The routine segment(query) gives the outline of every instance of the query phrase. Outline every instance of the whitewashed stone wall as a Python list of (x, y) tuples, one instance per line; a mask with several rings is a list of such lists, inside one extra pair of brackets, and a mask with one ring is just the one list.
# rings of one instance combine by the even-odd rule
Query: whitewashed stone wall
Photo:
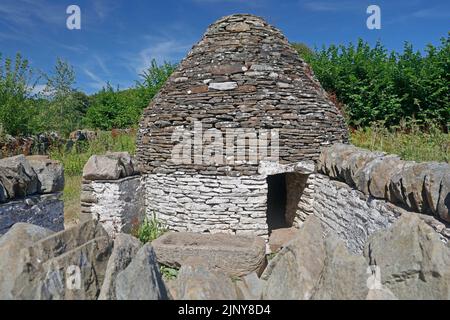
[(82, 213), (90, 215), (91, 217), (100, 221), (109, 235), (113, 237), (118, 233), (122, 232), (129, 233), (142, 222), (144, 215), (143, 188), (141, 181), (141, 176), (131, 176), (115, 180), (92, 180), (94, 181), (84, 180), (83, 182), (81, 199)]
[(182, 172), (176, 172), (169, 174), (149, 174), (145, 176), (146, 194), (145, 206), (147, 215), (151, 216), (154, 214), (172, 230), (205, 233), (217, 233), (221, 232), (230, 234), (268, 236), (267, 216), (266, 215), (268, 186), (265, 175), (257, 175), (249, 177), (235, 177), (194, 174), (188, 175)]
[(378, 230), (389, 227), (401, 214), (417, 214), (435, 229), (441, 235), (441, 239), (445, 242), (450, 238), (450, 229), (443, 223), (430, 216), (407, 211), (393, 204), (381, 199), (376, 199), (366, 195), (359, 191), (354, 189), (345, 183), (330, 179), (328, 176), (321, 174), (311, 174), (308, 178), (305, 189), (304, 188), (297, 213), (301, 220), (305, 220), (309, 214), (313, 214), (320, 218), (328, 232), (332, 229), (342, 239), (346, 242), (348, 249), (355, 253), (361, 253), (365, 243), (369, 235)]
[(15, 223), (22, 222), (33, 224), (55, 231), (60, 231), (64, 229), (64, 205), (61, 199), (61, 193), (52, 193), (54, 194), (36, 195), (19, 200), (14, 200), (0, 205), (0, 235), (2, 235), (8, 231)]

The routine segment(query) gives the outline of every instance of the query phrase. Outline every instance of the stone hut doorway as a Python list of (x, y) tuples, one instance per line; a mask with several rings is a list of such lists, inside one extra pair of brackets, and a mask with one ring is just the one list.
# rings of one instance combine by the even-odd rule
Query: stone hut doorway
[(270, 235), (272, 231), (278, 229), (289, 228), (293, 226), (295, 218), (297, 214), (298, 204), (301, 198), (304, 189), (306, 185), (307, 175), (295, 172), (291, 172), (287, 173), (282, 173), (268, 176), (267, 179), (268, 188), (267, 199), (267, 223)]

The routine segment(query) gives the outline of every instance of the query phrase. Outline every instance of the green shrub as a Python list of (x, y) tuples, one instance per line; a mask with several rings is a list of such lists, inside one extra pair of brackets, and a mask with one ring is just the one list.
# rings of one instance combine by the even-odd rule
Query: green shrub
[(35, 101), (31, 100), (32, 93), (37, 81), (33, 71), (30, 67), (28, 61), (19, 54), (17, 54), (14, 60), (10, 58), (3, 59), (0, 53), (0, 122), (3, 133), (10, 134), (15, 136), (33, 133), (32, 121), (37, 111)]
[(361, 39), (355, 44), (324, 47), (312, 54), (302, 46), (297, 46), (300, 55), (309, 63), (325, 90), (336, 96), (339, 101), (345, 105), (345, 111), (348, 124), (354, 127), (365, 127), (376, 121), (383, 121), (386, 126), (398, 125), (404, 119), (408, 121), (418, 121), (419, 125), (431, 121), (446, 130), (450, 120), (450, 35), (446, 38), (442, 38), (440, 46), (428, 45), (424, 54), (413, 50), (412, 44), (405, 42), (403, 53), (389, 52), (379, 41), (373, 48)]
[(150, 102), (174, 70), (175, 66), (166, 62), (160, 66), (152, 59), (151, 66), (140, 75), (141, 80), (136, 82), (135, 87), (125, 90), (114, 89), (110, 84), (91, 97), (91, 102), (84, 121), (89, 127), (104, 130), (109, 130), (113, 128), (127, 128), (132, 126), (136, 126), (143, 110)]
[(163, 277), (168, 280), (173, 280), (177, 278), (179, 270), (178, 269), (162, 265), (160, 267), (160, 271)]
[(58, 160), (63, 164), (66, 175), (72, 176), (81, 175), (84, 166), (88, 160), (93, 155), (99, 155), (104, 154), (109, 151), (113, 152), (118, 151), (126, 151), (133, 155), (135, 151), (135, 146), (136, 134), (133, 129), (129, 134), (115, 134), (109, 131), (101, 131), (97, 132), (97, 138), (90, 141), (82, 141), (76, 144), (71, 150), (67, 151), (64, 146), (60, 148), (55, 148), (50, 151), (50, 157), (53, 159)]

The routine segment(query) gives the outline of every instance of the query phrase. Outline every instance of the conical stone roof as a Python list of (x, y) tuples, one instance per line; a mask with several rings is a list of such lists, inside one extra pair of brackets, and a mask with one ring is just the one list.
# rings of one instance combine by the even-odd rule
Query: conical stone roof
[(251, 175), (257, 173), (258, 165), (238, 162), (220, 165), (200, 164), (193, 159), (191, 163), (175, 163), (171, 160), (173, 148), (177, 143), (171, 140), (175, 128), (184, 127), (192, 130), (194, 121), (201, 121), (203, 130), (216, 128), (224, 132), (229, 128), (277, 129), (279, 137), (279, 158), (281, 163), (293, 163), (306, 160), (317, 160), (321, 146), (336, 142), (346, 142), (348, 133), (343, 118), (313, 75), (311, 68), (301, 60), (284, 35), (277, 29), (258, 17), (245, 14), (238, 14), (222, 18), (210, 26), (202, 38), (191, 50), (144, 112), (140, 122), (137, 144), (137, 158), (144, 173), (168, 173), (178, 171), (195, 174), (240, 175)]

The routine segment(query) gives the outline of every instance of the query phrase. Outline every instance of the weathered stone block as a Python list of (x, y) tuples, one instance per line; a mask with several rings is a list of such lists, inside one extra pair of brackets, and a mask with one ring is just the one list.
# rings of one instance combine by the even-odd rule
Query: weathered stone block
[(262, 238), (247, 236), (238, 236), (223, 234), (201, 234), (182, 232), (169, 232), (152, 242), (159, 263), (169, 266), (178, 267), (182, 266), (187, 259), (193, 256), (203, 258), (206, 262), (209, 269), (216, 269), (227, 274), (235, 276), (240, 276), (255, 272), (260, 273), (265, 265), (265, 242)]
[(26, 158), (29, 162), (31, 166), (36, 173), (39, 181), (38, 189), (39, 193), (45, 194), (46, 193), (53, 193), (63, 191), (64, 187), (64, 170), (61, 164), (57, 161), (49, 159), (47, 156), (30, 156)]
[(38, 177), (23, 154), (17, 156), (8, 158), (0, 159), (0, 180), (9, 200), (16, 198), (24, 197), (38, 192)]
[(139, 250), (134, 258), (128, 266), (116, 276), (116, 290), (115, 294), (118, 300), (164, 300), (168, 298), (166, 289), (159, 270), (159, 266), (153, 249), (150, 244), (146, 244)]
[(211, 270), (207, 267), (203, 265), (195, 265), (184, 265), (180, 270), (174, 285), (176, 293), (175, 295), (177, 299), (182, 300), (233, 300), (237, 299), (236, 290), (229, 276), (220, 272)]

